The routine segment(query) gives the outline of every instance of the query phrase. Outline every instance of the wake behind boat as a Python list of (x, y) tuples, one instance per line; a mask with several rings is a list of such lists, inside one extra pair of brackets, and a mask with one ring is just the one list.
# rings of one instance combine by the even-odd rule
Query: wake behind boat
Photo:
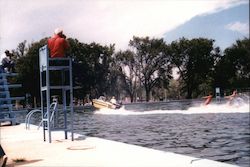
[(111, 109), (119, 109), (121, 106), (119, 104), (115, 103), (110, 103), (112, 102), (105, 101), (105, 97), (101, 97), (103, 96), (99, 97), (99, 99), (93, 99), (92, 102), (94, 107), (98, 109), (108, 108)]

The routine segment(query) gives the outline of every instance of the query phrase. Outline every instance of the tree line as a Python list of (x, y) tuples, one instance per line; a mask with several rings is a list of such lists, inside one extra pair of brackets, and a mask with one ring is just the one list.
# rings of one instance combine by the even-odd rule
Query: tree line
[[(177, 99), (186, 98), (197, 98), (214, 91), (215, 87), (220, 87), (222, 91), (249, 87), (250, 73), (250, 43), (249, 38), (238, 40), (231, 46), (227, 48), (222, 52), (219, 47), (215, 47), (215, 40), (204, 38), (195, 38), (193, 39), (181, 38), (168, 44), (161, 38), (138, 37), (134, 36), (129, 42), (129, 46), (127, 50), (123, 51), (115, 51), (115, 44), (106, 45), (104, 46), (94, 42), (89, 44), (84, 43), (72, 38), (68, 38), (70, 49), (66, 52), (73, 59), (73, 78), (75, 90), (74, 91), (74, 97), (82, 99), (89, 95), (92, 98), (97, 98), (102, 95), (109, 97), (114, 96), (121, 101), (127, 96), (133, 102), (140, 100), (150, 101), (151, 100)], [(19, 74), (15, 81), (21, 83), (23, 87), (19, 92), (14, 92), (17, 94), (27, 93), (36, 98), (39, 103), (40, 99), (39, 62), (39, 48), (46, 45), (48, 37), (29, 44), (25, 41), (21, 42), (12, 52), (15, 56), (16, 70)], [(178, 79), (173, 79), (173, 68), (178, 74)]]

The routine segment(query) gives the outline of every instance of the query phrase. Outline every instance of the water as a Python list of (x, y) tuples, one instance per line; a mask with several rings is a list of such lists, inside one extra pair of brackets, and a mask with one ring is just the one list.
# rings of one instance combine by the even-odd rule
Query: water
[(112, 110), (106, 109), (93, 112), (86, 112), (84, 113), (79, 111), (75, 112), (75, 132), (89, 136), (98, 137), (141, 146), (150, 148), (192, 156), (199, 158), (204, 158), (223, 162), (238, 165), (244, 167), (248, 167), (250, 162), (250, 126), (249, 103), (243, 103), (240, 105), (229, 106), (225, 104), (213, 104), (206, 106), (200, 106), (199, 102), (183, 101), (185, 102), (175, 101), (177, 102), (148, 103), (144, 103), (128, 105), (118, 110)]

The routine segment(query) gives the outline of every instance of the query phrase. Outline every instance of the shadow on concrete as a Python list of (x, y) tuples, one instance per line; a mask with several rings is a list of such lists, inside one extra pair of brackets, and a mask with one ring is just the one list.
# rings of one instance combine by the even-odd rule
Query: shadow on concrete
[(11, 163), (7, 163), (6, 167), (14, 167), (20, 165), (24, 165), (37, 162), (40, 161), (44, 160), (42, 159), (37, 159), (35, 160), (25, 160), (21, 162), (16, 162), (12, 161)]

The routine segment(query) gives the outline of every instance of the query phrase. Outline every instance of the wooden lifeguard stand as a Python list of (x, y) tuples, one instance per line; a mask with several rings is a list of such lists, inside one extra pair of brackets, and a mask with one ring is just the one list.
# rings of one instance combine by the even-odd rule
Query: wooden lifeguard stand
[[(71, 132), (71, 137), (72, 141), (74, 140), (73, 125), (73, 102), (72, 67), (72, 62), (70, 58), (49, 58), (49, 53), (47, 44), (39, 49), (40, 78), (41, 96), (41, 103), (42, 119), (43, 131), (44, 141), (46, 141), (46, 130), (48, 133), (48, 137), (50, 144), (52, 139), (51, 132), (54, 131), (65, 131), (65, 139), (69, 138), (66, 133)], [(62, 105), (57, 105), (59, 106), (55, 114), (53, 115), (50, 107), (52, 100), (51, 92), (54, 90), (58, 90), (61, 91), (61, 100)], [(51, 83), (51, 75), (53, 72), (60, 73), (55, 80), (59, 81), (56, 85)], [(68, 121), (68, 115), (70, 115), (70, 120)], [(69, 128), (68, 122), (71, 123)], [(63, 121), (58, 121), (62, 119)], [(63, 122), (63, 126), (62, 123)]]

